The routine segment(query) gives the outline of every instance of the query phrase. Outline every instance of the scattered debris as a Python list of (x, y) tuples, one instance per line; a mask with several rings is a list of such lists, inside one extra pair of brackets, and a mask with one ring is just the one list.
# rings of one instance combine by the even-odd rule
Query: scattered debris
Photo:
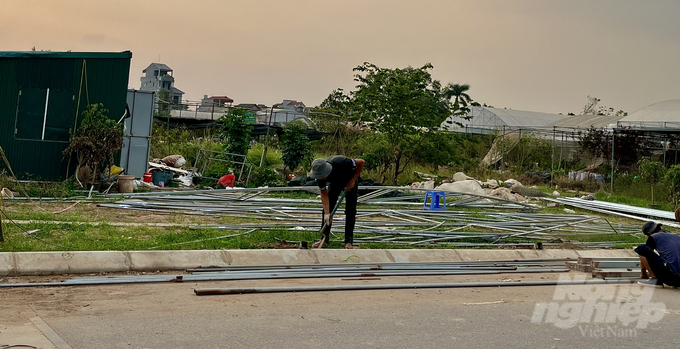
[(185, 165), (186, 161), (184, 157), (181, 155), (170, 155), (161, 159), (162, 162), (167, 165), (176, 168), (181, 168)]
[(455, 182), (469, 180), (473, 180), (475, 179), (466, 175), (462, 172), (458, 172), (453, 175), (453, 181)]

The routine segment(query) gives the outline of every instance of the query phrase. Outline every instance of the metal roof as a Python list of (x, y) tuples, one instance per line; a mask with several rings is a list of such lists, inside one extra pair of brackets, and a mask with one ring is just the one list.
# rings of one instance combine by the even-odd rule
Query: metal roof
[(0, 58), (131, 58), (133, 54), (129, 51), (117, 52), (70, 52), (36, 51), (0, 51)]
[(462, 123), (465, 127), (461, 128), (456, 125), (450, 125), (445, 122), (442, 126), (452, 131), (459, 131), (467, 128), (496, 129), (504, 127), (517, 128), (528, 128), (543, 127), (557, 121), (569, 117), (565, 115), (527, 111), (473, 106), (468, 114), (472, 118), (469, 120), (456, 120)]
[(606, 115), (576, 115), (574, 116), (569, 116), (558, 120), (547, 125), (548, 128), (554, 127), (561, 128), (591, 128), (589, 127), (602, 128), (614, 124), (623, 117), (614, 115), (610, 116)]
[(619, 125), (624, 126), (663, 127), (667, 127), (678, 128), (680, 124), (680, 99), (673, 99), (652, 104), (637, 111), (619, 120)]

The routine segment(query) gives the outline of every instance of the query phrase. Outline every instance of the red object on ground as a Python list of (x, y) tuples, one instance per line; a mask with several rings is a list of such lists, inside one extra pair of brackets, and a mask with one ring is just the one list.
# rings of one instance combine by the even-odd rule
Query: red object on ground
[(143, 175), (143, 182), (150, 183), (152, 182), (152, 174), (148, 172), (145, 172)]
[(222, 185), (226, 187), (234, 187), (235, 177), (233, 174), (229, 174), (222, 176), (217, 183), (218, 185)]

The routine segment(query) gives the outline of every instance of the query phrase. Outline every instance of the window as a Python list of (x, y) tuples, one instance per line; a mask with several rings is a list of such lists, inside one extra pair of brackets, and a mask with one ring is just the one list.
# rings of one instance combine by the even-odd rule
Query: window
[(58, 141), (65, 142), (69, 140), (72, 126), (74, 119), (74, 92), (47, 88), (48, 89), (22, 87), (20, 90), (17, 109), (15, 127), (15, 138), (20, 139), (50, 141)]

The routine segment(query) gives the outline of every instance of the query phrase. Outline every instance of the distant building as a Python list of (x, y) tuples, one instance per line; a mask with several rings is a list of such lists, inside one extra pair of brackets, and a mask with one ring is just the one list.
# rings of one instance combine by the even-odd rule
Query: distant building
[(262, 113), (258, 114), (258, 119), (262, 118), (263, 123), (274, 125), (274, 124), (283, 125), (299, 119), (309, 125), (312, 123), (308, 118), (309, 109), (305, 106), (303, 102), (291, 100), (283, 100), (283, 102), (273, 105), (273, 111), (265, 111)]
[(307, 108), (306, 107), (303, 102), (296, 101), (292, 100), (283, 100), (283, 102), (282, 103), (278, 103), (273, 106), (276, 109), (282, 109), (285, 111), (292, 111), (300, 113), (305, 113), (309, 111), (305, 109)]
[(204, 97), (201, 101), (201, 105), (197, 107), (199, 112), (206, 112), (222, 114), (227, 113), (230, 107), (232, 107), (233, 99), (226, 96), (213, 96), (209, 97), (205, 94)]
[(234, 108), (240, 108), (250, 112), (256, 113), (262, 111), (269, 109), (270, 108), (263, 104), (261, 104), (260, 104), (240, 103), (242, 104), (235, 105)]
[(181, 104), (184, 92), (175, 87), (174, 84), (175, 80), (173, 76), (173, 70), (167, 65), (160, 63), (151, 63), (143, 72), (144, 76), (141, 77), (141, 84), (140, 91), (152, 91), (157, 92), (160, 90), (166, 91), (170, 93), (173, 100), (169, 101), (173, 104)]

